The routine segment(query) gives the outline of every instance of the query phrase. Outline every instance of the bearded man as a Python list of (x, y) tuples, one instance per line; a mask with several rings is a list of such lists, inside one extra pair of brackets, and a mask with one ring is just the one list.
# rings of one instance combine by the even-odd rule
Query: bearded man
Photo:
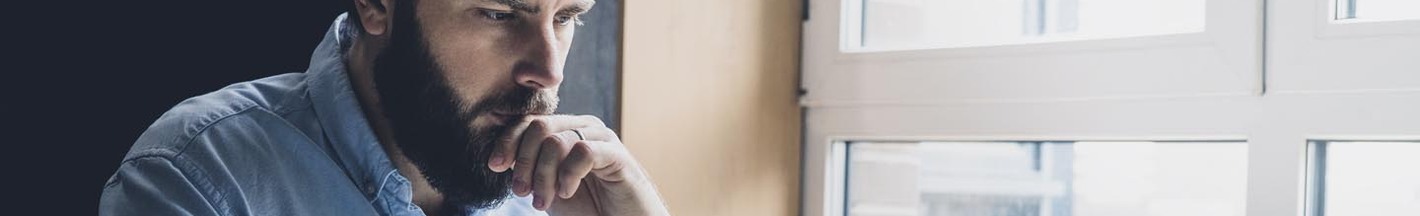
[(668, 215), (651, 181), (614, 132), (593, 116), (554, 115), (563, 68), (580, 14), (592, 8), (593, 0), (353, 0), (354, 9), (337, 17), (312, 56), (310, 66), (304, 73), (284, 74), (241, 83), (183, 101), (164, 114), (141, 135), (102, 190), (99, 215), (543, 215)]

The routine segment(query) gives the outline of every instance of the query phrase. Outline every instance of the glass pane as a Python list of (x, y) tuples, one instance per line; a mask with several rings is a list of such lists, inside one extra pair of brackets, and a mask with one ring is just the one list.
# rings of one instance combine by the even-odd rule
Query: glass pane
[(871, 50), (890, 50), (986, 46), (1142, 36), (1202, 32), (1205, 25), (1205, 0), (862, 0), (861, 4), (848, 4), (860, 7), (861, 17), (860, 48)]
[(1420, 167), (1420, 142), (1324, 142), (1316, 149), (1323, 153), (1313, 157), (1323, 165), (1312, 173), (1322, 175), (1320, 180), (1321, 194), (1322, 200), (1314, 200), (1314, 205), (1321, 205), (1321, 214), (1338, 216), (1353, 215), (1420, 215)]
[(1239, 142), (1205, 142), (1201, 143), (1157, 142), (853, 142), (848, 144), (846, 206), (848, 215), (1055, 216), (1186, 216), (1207, 215), (1214, 216), (1243, 215), (1245, 209), (1247, 146)]
[(1334, 4), (1335, 8), (1335, 18), (1338, 20), (1381, 21), (1420, 19), (1420, 1), (1414, 0), (1336, 0)]

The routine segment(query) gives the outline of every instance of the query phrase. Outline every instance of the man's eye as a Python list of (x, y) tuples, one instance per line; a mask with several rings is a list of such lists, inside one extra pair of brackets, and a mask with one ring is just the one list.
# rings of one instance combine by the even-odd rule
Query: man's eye
[(516, 14), (511, 12), (507, 12), (487, 10), (481, 10), (480, 13), (486, 18), (496, 21), (505, 21), (510, 20), (516, 18)]
[(571, 24), (574, 24), (581, 25), (580, 19), (575, 16), (565, 15), (558, 15), (560, 16), (556, 16), (554, 21), (557, 25), (564, 26)]

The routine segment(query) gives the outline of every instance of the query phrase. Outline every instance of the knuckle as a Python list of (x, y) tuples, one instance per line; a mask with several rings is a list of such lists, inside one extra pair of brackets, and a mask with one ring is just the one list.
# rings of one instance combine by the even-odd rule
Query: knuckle
[(529, 126), (530, 129), (535, 128), (539, 130), (542, 130), (550, 127), (550, 123), (547, 119), (541, 118), (535, 118), (531, 120), (530, 119)]
[(525, 150), (515, 156), (516, 163), (521, 164), (530, 164), (534, 162), (534, 161), (537, 157), (537, 152), (529, 150)]
[(530, 164), (532, 164), (534, 162), (534, 158), (533, 157), (524, 155), (525, 156), (520, 156), (516, 157), (516, 161), (515, 163), (523, 165)]
[(584, 120), (584, 121), (591, 122), (600, 127), (604, 127), (605, 123), (598, 117), (591, 115), (580, 115), (582, 116), (578, 116)]
[(542, 144), (542, 148), (546, 149), (549, 148), (554, 148), (558, 147), (559, 144), (564, 143), (567, 141), (566, 139), (561, 136), (555, 135), (553, 135), (548, 137), (540, 144)]
[(517, 140), (517, 136), (513, 136), (509, 135), (511, 136), (504, 136), (498, 139), (498, 145), (494, 145), (493, 148), (496, 149), (503, 149), (502, 145), (507, 145), (505, 144), (513, 143)]
[(556, 163), (550, 163), (545, 161), (534, 166), (536, 166), (534, 175), (540, 178), (550, 178), (554, 176), (556, 172), (556, 167), (557, 167)]
[(609, 128), (605, 127), (602, 127), (598, 129), (601, 130), (602, 133), (606, 134), (612, 138), (612, 140), (617, 141), (619, 141), (619, 135), (613, 130)]
[(546, 185), (550, 183), (551, 179), (543, 178), (544, 176), (549, 177), (541, 173), (537, 173), (535, 175), (540, 176), (537, 178), (532, 178), (532, 184), (536, 186)]
[(581, 153), (579, 154), (584, 154), (583, 156), (588, 156), (586, 154), (590, 154), (591, 152), (592, 143), (584, 140), (585, 141), (580, 141), (574, 144), (572, 150), (574, 152)]
[(544, 162), (537, 165), (536, 175), (541, 177), (548, 178), (553, 177), (557, 173), (555, 169), (558, 165), (555, 163), (550, 163)]

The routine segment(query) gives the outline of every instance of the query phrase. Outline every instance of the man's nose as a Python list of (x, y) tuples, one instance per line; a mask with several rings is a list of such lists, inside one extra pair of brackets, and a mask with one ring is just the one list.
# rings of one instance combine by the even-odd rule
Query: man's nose
[(528, 28), (525, 33), (526, 37), (521, 42), (525, 48), (522, 58), (513, 69), (515, 82), (523, 86), (536, 89), (550, 89), (559, 86), (563, 78), (559, 63), (559, 40), (551, 25), (538, 25), (538, 27)]

